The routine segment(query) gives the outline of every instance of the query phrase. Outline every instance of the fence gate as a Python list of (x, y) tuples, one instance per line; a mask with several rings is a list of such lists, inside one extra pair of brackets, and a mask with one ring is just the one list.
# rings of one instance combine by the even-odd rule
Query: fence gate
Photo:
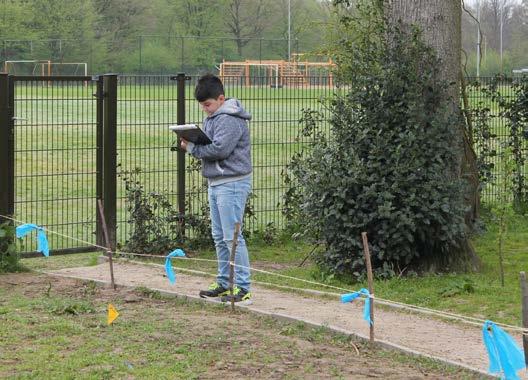
[[(103, 243), (97, 211), (97, 198), (103, 199), (105, 207), (115, 208), (115, 189), (115, 182), (104, 183), (104, 174), (111, 175), (112, 169), (105, 173), (103, 158), (105, 143), (112, 143), (112, 133), (103, 131), (105, 118), (115, 130), (115, 110), (106, 103), (111, 96), (115, 105), (116, 75), (100, 77), (78, 76), (11, 76), (0, 73), (0, 215), (12, 215), (17, 221), (37, 224), (57, 233), (48, 233), (48, 240), (54, 253), (66, 253), (93, 250), (90, 244)], [(23, 239), (25, 257), (35, 253), (36, 241), (35, 237)], [(115, 231), (111, 228), (112, 241), (115, 241)], [(112, 151), (107, 151), (107, 156), (113, 157)], [(105, 198), (105, 188), (110, 189)], [(116, 225), (110, 221), (110, 226)]]

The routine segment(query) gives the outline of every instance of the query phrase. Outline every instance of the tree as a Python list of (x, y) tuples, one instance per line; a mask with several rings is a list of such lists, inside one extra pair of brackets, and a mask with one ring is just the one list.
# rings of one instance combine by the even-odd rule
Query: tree
[(526, 37), (528, 34), (528, 0), (523, 0), (521, 4), (516, 5), (512, 14), (512, 52), (513, 66), (516, 68), (528, 67), (528, 40)]
[(501, 45), (501, 24), (502, 22), (503, 34), (503, 50), (506, 46), (505, 42), (510, 39), (505, 37), (510, 34), (509, 26), (512, 13), (513, 4), (511, 0), (487, 0), (482, 3), (481, 16), (481, 25), (483, 29), (483, 32), (486, 37), (487, 47), (496, 51), (500, 51)]
[(252, 39), (261, 37), (263, 31), (270, 22), (269, 17), (271, 8), (268, 0), (229, 0), (227, 6), (227, 10), (226, 26), (228, 30), (235, 38), (238, 55), (242, 57), (242, 50), (249, 42)]
[(85, 41), (89, 41), (94, 37), (93, 29), (96, 17), (92, 1), (76, 0), (36, 0), (26, 3), (31, 15), (30, 24), (32, 29), (36, 31), (35, 38), (43, 41), (35, 41), (33, 45), (33, 59), (50, 59), (57, 62), (77, 60), (84, 55), (84, 51), (88, 50)]
[(155, 25), (155, 11), (152, 7), (152, 2), (147, 2), (140, 0), (94, 0), (97, 13), (99, 17), (97, 29), (99, 34), (108, 38), (111, 49), (118, 48), (128, 37), (136, 36), (142, 32), (148, 32), (148, 25)]
[(35, 0), (27, 4), (32, 13), (31, 25), (33, 29), (38, 31), (41, 38), (56, 39), (84, 39), (93, 37), (93, 28), (96, 18), (95, 12), (92, 1), (76, 0)]
[[(15, 0), (3, 1), (2, 8), (2, 12), (0, 15), (0, 37), (12, 40), (30, 40), (36, 36), (39, 32), (32, 28), (32, 13), (27, 3)], [(29, 41), (20, 42), (18, 41), (4, 41), (0, 55), (0, 60), (5, 60), (22, 59), (19, 57), (25, 57), (31, 53), (32, 47)], [(32, 59), (31, 55), (30, 57), (24, 59)]]
[(140, 0), (94, 0), (96, 12), (99, 16), (96, 24), (97, 37), (106, 48), (104, 65), (107, 69), (123, 71), (124, 66), (126, 71), (137, 69), (137, 59), (138, 35), (149, 33), (156, 23), (154, 5), (154, 1), (148, 2)]
[[(424, 8), (414, 9), (415, 2), (404, 3), (362, 0), (355, 2), (339, 1), (338, 27), (332, 49), (337, 66), (336, 80), (342, 87), (327, 104), (326, 116), (319, 113), (306, 113), (304, 118), (303, 141), (311, 141), (309, 148), (301, 151), (295, 156), (289, 168), (292, 175), (286, 178), (290, 186), (286, 194), (286, 209), (308, 234), (324, 244), (324, 251), (317, 256), (320, 266), (334, 274), (360, 276), (364, 269), (360, 232), (367, 231), (374, 269), (379, 276), (393, 275), (410, 268), (421, 270), (458, 270), (478, 262), (468, 239), (475, 214), (465, 212), (475, 200), (468, 196), (467, 187), (465, 145), (473, 155), (461, 112), (458, 106), (460, 73), (460, 30), (458, 30), (458, 44), (451, 45), (453, 19), (447, 18), (448, 10), (456, 15), (457, 5), (438, 2), (430, 12), (431, 1), (419, 2)], [(434, 23), (430, 27), (444, 34), (432, 43), (431, 31), (423, 32), (415, 20)], [(331, 133), (322, 132), (318, 127), (327, 119)], [(401, 16), (415, 15), (411, 22)], [(447, 13), (439, 15), (438, 8)]]
[[(480, 0), (481, 59), (480, 64), (480, 75), (491, 76), (501, 72), (508, 75), (513, 68), (524, 66), (519, 63), (524, 61), (522, 50), (523, 43), (526, 39), (526, 32), (522, 32), (522, 25), (527, 21), (527, 16), (523, 11), (523, 5), (516, 0)], [(476, 6), (471, 7), (467, 2), (463, 3), (464, 9), (462, 17), (462, 31), (463, 51), (467, 54), (467, 73), (475, 76), (476, 65), (477, 26), (477, 10)], [(465, 57), (462, 62), (466, 62)]]
[[(222, 7), (222, 2), (212, 2), (205, 0), (183, 0), (176, 2), (172, 2), (172, 6), (169, 13), (170, 19), (167, 30), (162, 34), (175, 35), (190, 36), (207, 37), (213, 35), (218, 29), (223, 27), (220, 16)], [(162, 17), (168, 15), (159, 15)]]
[[(428, 45), (432, 47), (442, 62), (440, 68), (441, 76), (450, 86), (448, 93), (453, 114), (460, 114), (459, 99), (459, 91), (463, 77), (461, 70), (461, 14), (462, 10), (460, 0), (388, 0), (385, 7), (389, 19), (393, 22), (400, 21), (407, 25), (417, 25), (422, 31), (423, 38)], [(468, 186), (466, 196), (468, 211), (466, 215), (466, 224), (469, 232), (472, 228), (478, 218), (480, 202), (478, 188), (479, 188), (478, 171), (476, 163), (476, 156), (473, 146), (471, 134), (471, 125), (467, 125), (461, 117), (456, 132), (457, 165), (448, 169), (452, 178), (461, 178), (465, 180)], [(476, 254), (467, 239), (462, 249), (462, 253), (469, 256), (476, 262)], [(470, 119), (465, 119), (470, 123)]]
[(21, 1), (13, 0), (5, 0), (1, 6), (2, 12), (0, 16), (0, 37), (7, 38), (21, 38), (25, 35), (24, 39), (31, 39), (35, 32), (31, 27), (31, 18), (32, 14), (28, 6), (28, 4)]
[(274, 19), (276, 21), (271, 29), (277, 36), (285, 40), (288, 40), (288, 2), (291, 10), (291, 22), (290, 35), (292, 46), (292, 51), (297, 48), (299, 53), (313, 53), (322, 48), (321, 31), (326, 29), (330, 10), (328, 4), (314, 0), (282, 0), (273, 8)]

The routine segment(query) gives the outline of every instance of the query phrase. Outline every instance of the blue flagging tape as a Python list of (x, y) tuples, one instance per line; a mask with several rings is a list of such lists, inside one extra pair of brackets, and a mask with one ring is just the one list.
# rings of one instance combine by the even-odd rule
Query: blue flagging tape
[(37, 230), (37, 251), (42, 253), (44, 256), (49, 257), (49, 245), (47, 237), (45, 232), (43, 228), (35, 224), (31, 224), (27, 223), (16, 227), (16, 238), (22, 238), (33, 231), (33, 230)]
[(183, 250), (179, 249), (175, 249), (175, 250), (169, 253), (166, 257), (165, 264), (165, 268), (167, 276), (171, 284), (175, 284), (176, 280), (176, 277), (174, 271), (172, 267), (172, 262), (171, 258), (174, 257), (185, 257), (185, 254)]
[(519, 379), (517, 371), (526, 367), (523, 353), (513, 338), (492, 322), (488, 320), (484, 323), (482, 331), (483, 333), (483, 340), (487, 350), (489, 358), (489, 372), (492, 374), (499, 374), (503, 379), (510, 380), (515, 380)]
[(364, 320), (368, 322), (370, 326), (371, 324), (372, 326), (372, 322), (370, 318), (370, 313), (371, 301), (370, 294), (368, 290), (364, 288), (363, 288), (358, 291), (353, 293), (349, 293), (341, 295), (341, 302), (344, 303), (351, 302), (362, 295), (366, 296), (364, 308), (363, 312), (363, 316)]

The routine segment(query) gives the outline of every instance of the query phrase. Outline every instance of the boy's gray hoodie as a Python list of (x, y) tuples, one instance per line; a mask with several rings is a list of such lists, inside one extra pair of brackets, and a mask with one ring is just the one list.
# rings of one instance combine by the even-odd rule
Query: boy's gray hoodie
[(250, 137), (248, 125), (251, 115), (246, 111), (237, 99), (226, 99), (223, 105), (214, 113), (204, 119), (203, 129), (206, 135), (211, 139), (212, 143), (207, 145), (199, 145), (189, 144), (187, 151), (194, 156), (202, 160), (202, 172), (212, 186), (232, 181), (249, 175), (252, 171), (251, 158)]

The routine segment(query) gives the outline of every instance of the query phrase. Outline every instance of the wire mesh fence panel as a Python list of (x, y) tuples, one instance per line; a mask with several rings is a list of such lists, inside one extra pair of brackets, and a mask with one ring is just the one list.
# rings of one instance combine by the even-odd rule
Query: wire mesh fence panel
[[(177, 153), (170, 149), (177, 144), (176, 136), (168, 130), (168, 125), (177, 123), (177, 83), (168, 76), (121, 76), (119, 83), (118, 106), (118, 160), (120, 179), (118, 183), (118, 241), (123, 245), (132, 231), (129, 209), (130, 202), (126, 202), (125, 178), (137, 168), (137, 178), (144, 190), (144, 194), (157, 193), (166, 196), (177, 212), (178, 188)], [(299, 150), (303, 143), (297, 140), (302, 109), (321, 109), (321, 99), (330, 95), (334, 91), (331, 87), (309, 85), (310, 81), (280, 88), (272, 86), (263, 77), (251, 77), (252, 86), (239, 85), (225, 85), (226, 96), (238, 98), (253, 116), (249, 126), (251, 132), (253, 167), (253, 197), (250, 203), (253, 217), (247, 218), (247, 230), (263, 229), (270, 223), (279, 228), (285, 225), (281, 210), (282, 195), (285, 189), (281, 173), (295, 152)], [(204, 217), (208, 217), (207, 200), (207, 183), (200, 173), (200, 162), (187, 154), (185, 170), (185, 199), (186, 213)], [(205, 116), (193, 95), (197, 77), (192, 75), (185, 85), (185, 121), (201, 126)]]
[(134, 170), (138, 169), (137, 178), (144, 188), (145, 194), (154, 193), (164, 194), (173, 205), (177, 205), (177, 185), (176, 152), (170, 151), (175, 139), (175, 135), (167, 129), (170, 124), (176, 124), (176, 83), (167, 76), (121, 76), (119, 80), (118, 93), (117, 136), (118, 169), (117, 212), (117, 234), (119, 243), (124, 244), (131, 232), (129, 223), (130, 215), (127, 209), (131, 205), (126, 202), (125, 180)]
[[(86, 77), (15, 77), (15, 216), (21, 220), (41, 225), (63, 234), (95, 244), (96, 216), (96, 199), (98, 195), (98, 164), (105, 157), (98, 158), (98, 129), (102, 122), (98, 118), (97, 81)], [(242, 80), (225, 82), (226, 97), (238, 98), (253, 117), (249, 124), (251, 137), (253, 170), (253, 192), (246, 220), (246, 230), (263, 230), (269, 227), (280, 229), (286, 225), (283, 196), (287, 188), (282, 173), (294, 155), (307, 145), (308, 141), (299, 135), (303, 110), (317, 110), (323, 112), (321, 127), (328, 133), (328, 111), (323, 102), (339, 91), (325, 75), (318, 72), (311, 76), (289, 74), (289, 80), (275, 79), (268, 67), (263, 71), (256, 70)], [(136, 176), (145, 194), (161, 194), (172, 204), (175, 213), (179, 213), (177, 152), (170, 149), (177, 144), (176, 135), (168, 130), (168, 126), (182, 120), (182, 114), (178, 115), (178, 99), (177, 84), (172, 76), (119, 76), (117, 106), (117, 241), (123, 246), (132, 233), (130, 205), (126, 200), (125, 180), (137, 169)], [(471, 78), (467, 90), (470, 108), (488, 106), (494, 116), (490, 121), (490, 129), (497, 137), (489, 140), (490, 147), (498, 153), (489, 158), (493, 164), (493, 181), (484, 187), (482, 200), (487, 203), (496, 202), (499, 198), (502, 181), (500, 155), (510, 133), (507, 119), (500, 115), (500, 106), (486, 96), (481, 87), (491, 83), (492, 78), (480, 78), (478, 83)], [(199, 161), (187, 155), (185, 159), (185, 213), (207, 217), (207, 184), (201, 174)], [(185, 83), (184, 121), (202, 126), (205, 115), (193, 95), (198, 76), (191, 76)], [(53, 249), (73, 249), (86, 244), (53, 235), (50, 242)], [(499, 84), (500, 92), (507, 97), (515, 96), (508, 81)], [(24, 242), (26, 250), (34, 250), (36, 241), (27, 238)], [(523, 165), (522, 174), (527, 174)]]
[[(96, 91), (96, 84), (88, 77), (75, 80), (68, 80), (53, 78), (22, 78), (18, 76), (15, 80), (14, 108), (15, 123), (15, 217), (20, 220), (46, 227), (61, 234), (77, 238), (89, 243), (95, 243), (97, 127), (96, 99), (93, 95)], [(51, 234), (49, 238), (50, 247), (55, 250), (69, 249), (88, 245), (62, 236)], [(36, 238), (23, 239), (24, 251), (34, 251), (36, 246)]]
[[(467, 92), (470, 109), (476, 110), (478, 109), (489, 108), (490, 117), (488, 121), (490, 136), (485, 138), (490, 150), (496, 153), (488, 158), (488, 162), (492, 165), (490, 182), (483, 184), (482, 194), (482, 202), (490, 204), (497, 203), (502, 199), (507, 200), (511, 200), (510, 194), (503, 194), (504, 182), (503, 168), (501, 162), (501, 158), (505, 148), (508, 144), (511, 129), (507, 118), (500, 113), (504, 111), (500, 106), (497, 101), (493, 100), (486, 93), (485, 89), (490, 87), (494, 82), (497, 86), (497, 89), (503, 97), (509, 100), (513, 100), (515, 96), (512, 86), (511, 78), (506, 78), (498, 79), (494, 77), (470, 77), (468, 80)], [(483, 147), (476, 144), (475, 148), (478, 155), (482, 154)], [(523, 156), (525, 156), (527, 147), (525, 139), (522, 143), (522, 148)], [(526, 165), (523, 165), (520, 169), (522, 176), (526, 176)], [(479, 133), (476, 129), (473, 133)]]

